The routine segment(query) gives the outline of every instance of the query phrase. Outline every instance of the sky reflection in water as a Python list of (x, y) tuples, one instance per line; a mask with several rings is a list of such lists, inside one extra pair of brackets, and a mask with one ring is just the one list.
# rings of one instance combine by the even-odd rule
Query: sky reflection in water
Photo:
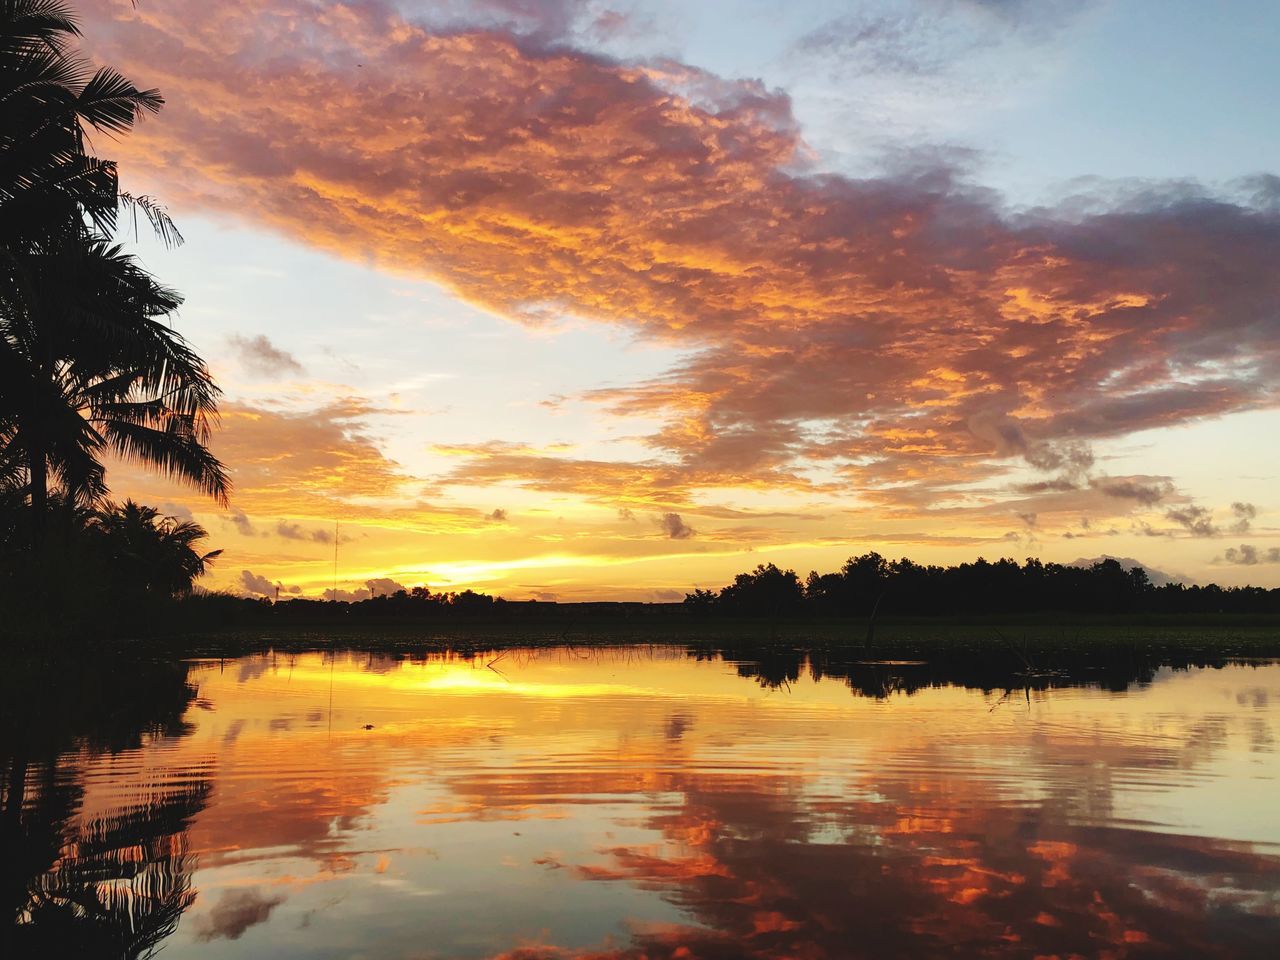
[(28, 934), (70, 930), (133, 957), (162, 942), (165, 957), (648, 958), (970, 956), (1264, 956), (1280, 940), (1279, 665), (1157, 672), (1154, 682), (1120, 694), (1074, 687), (1012, 696), (952, 687), (867, 699), (837, 680), (801, 678), (776, 690), (720, 659), (693, 660), (677, 649), (577, 652), (565, 649), (412, 662), (362, 653), (262, 656), (193, 665), (181, 723), (149, 724), (137, 745), (79, 745), (54, 768), (30, 764), (24, 801), (25, 851), (40, 817), (61, 823), (60, 862), (32, 878), (6, 877), (6, 885), (27, 882), (28, 902), (18, 915)]

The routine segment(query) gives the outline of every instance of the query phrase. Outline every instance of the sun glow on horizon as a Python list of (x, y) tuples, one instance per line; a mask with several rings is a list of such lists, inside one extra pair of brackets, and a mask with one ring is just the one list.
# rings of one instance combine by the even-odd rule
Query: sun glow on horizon
[[(1279, 583), (1280, 514), (1270, 495), (1280, 464), (1260, 437), (1276, 432), (1275, 269), (1280, 240), (1271, 175), (1251, 159), (1276, 155), (1263, 124), (1235, 170), (1188, 138), (1164, 149), (1186, 169), (1156, 176), (1124, 164), (1096, 134), (1088, 85), (1063, 65), (1081, 57), (1114, 79), (1138, 69), (1110, 45), (1138, 28), (1128, 12), (1098, 9), (1029, 24), (967, 3), (929, 10), (930, 71), (898, 73), (868, 46), (879, 42), (801, 3), (777, 34), (746, 18), (742, 50), (760, 54), (749, 71), (719, 44), (708, 12), (675, 29), (661, 5), (606, 37), (576, 9), (560, 19), (480, 7), (441, 21), (428, 9), (390, 13), (356, 0), (340, 18), (309, 0), (286, 0), (272, 18), (244, 0), (217, 7), (177, 0), (158, 7), (111, 2), (85, 12), (87, 53), (163, 90), (167, 108), (119, 145), (127, 182), (171, 205), (190, 241), (180, 250), (144, 250), (147, 264), (188, 297), (182, 329), (210, 360), (227, 392), (213, 450), (231, 467), (236, 491), (227, 514), (132, 468), (112, 468), (112, 489), (200, 519), (223, 554), (206, 586), (254, 594), (320, 595), (333, 587), (332, 521), (340, 520), (339, 590), (361, 591), (368, 581), (493, 590), (511, 598), (670, 599), (767, 559), (806, 574), (867, 550), (934, 563), (1031, 554), (1062, 562), (1113, 554), (1195, 581)], [(1026, 102), (971, 102), (960, 91), (989, 88), (1009, 69)], [(1091, 149), (1036, 153), (1060, 134), (1041, 119), (1053, 113)], [(1238, 82), (1259, 50), (1235, 30), (1241, 62), (1223, 65), (1214, 83)], [(688, 45), (681, 56), (651, 46), (662, 22)], [(1163, 26), (1191, 37), (1211, 28), (1180, 11)], [(1067, 155), (1098, 158), (1101, 168), (1064, 170)], [(1009, 146), (1016, 173), (984, 156)], [(942, 141), (974, 152), (966, 162), (933, 145)], [(985, 37), (979, 48), (951, 48), (963, 36)], [(897, 105), (893, 123), (871, 101)], [(933, 99), (951, 110), (919, 113)]]

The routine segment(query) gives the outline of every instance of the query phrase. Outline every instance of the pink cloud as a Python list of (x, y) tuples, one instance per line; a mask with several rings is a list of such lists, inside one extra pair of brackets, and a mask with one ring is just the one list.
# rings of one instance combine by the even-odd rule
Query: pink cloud
[[(372, 0), (333, 5), (306, 0), (175, 2), (94, 10), (86, 30), (94, 56), (164, 90), (170, 106), (119, 147), (124, 169), (178, 208), (229, 212), (326, 250), (435, 278), (469, 301), (528, 323), (567, 313), (632, 329), (642, 337), (691, 348), (690, 359), (658, 379), (592, 395), (618, 414), (660, 417), (652, 464), (613, 465), (614, 477), (638, 472), (670, 487), (675, 504), (695, 485), (798, 482), (800, 464), (823, 463), (849, 486), (894, 502), (927, 504), (953, 486), (997, 476), (1017, 460), (1076, 484), (1088, 481), (1090, 441), (1276, 404), (1280, 354), (1275, 304), (1280, 301), (1280, 180), (1259, 177), (1231, 199), (1180, 184), (1144, 186), (1075, 201), (1070, 208), (1017, 214), (943, 166), (861, 181), (813, 170), (786, 94), (671, 62), (619, 62), (568, 47), (584, 5), (488, 2), (479, 13), (417, 23)], [(469, 468), (472, 480), (523, 469), (530, 484), (595, 482), (605, 470), (553, 457), (555, 466), (493, 457)]]

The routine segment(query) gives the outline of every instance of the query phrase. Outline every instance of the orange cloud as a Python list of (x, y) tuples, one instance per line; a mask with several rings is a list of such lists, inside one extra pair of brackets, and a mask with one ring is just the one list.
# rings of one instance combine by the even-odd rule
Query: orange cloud
[[(1014, 213), (943, 166), (862, 181), (805, 168), (806, 149), (785, 94), (671, 62), (625, 63), (546, 40), (579, 37), (581, 4), (555, 4), (543, 15), (503, 15), (495, 3), (418, 22), (379, 2), (174, 3), (96, 8), (86, 31), (96, 57), (165, 92), (168, 109), (119, 147), (124, 166), (175, 206), (232, 212), (326, 250), (435, 278), (472, 303), (531, 324), (566, 313), (631, 328), (641, 336), (691, 348), (690, 359), (656, 380), (592, 395), (619, 414), (662, 418), (666, 425), (649, 439), (657, 464), (618, 465), (615, 480), (670, 489), (668, 504), (698, 485), (788, 482), (805, 464), (824, 464), (845, 488), (880, 489), (884, 499), (925, 503), (1021, 460), (1048, 473), (1086, 468), (1088, 440), (1276, 404), (1280, 353), (1275, 304), (1280, 297), (1280, 180), (1261, 176), (1225, 199), (1180, 184), (1079, 201), (1070, 209)], [(355, 479), (366, 463), (316, 464), (312, 490)], [(466, 470), (471, 480), (507, 475), (496, 455)], [(532, 485), (578, 488), (577, 478), (529, 475)], [(368, 482), (376, 493), (392, 480), (375, 470)]]
[(222, 412), (223, 429), (215, 440), (219, 454), (233, 465), (237, 504), (250, 505), (259, 512), (313, 512), (306, 507), (318, 507), (319, 516), (332, 515), (332, 504), (344, 500), (395, 496), (410, 478), (382, 454), (376, 443), (362, 431), (361, 419), (374, 412), (359, 401), (342, 401), (310, 412), (279, 412), (237, 404), (227, 405)]
[[(684, 769), (667, 757), (667, 768), (643, 784), (609, 774), (573, 775), (522, 773), (496, 778), (454, 780), (451, 787), (470, 796), (476, 811), (515, 806), (548, 797), (579, 797), (643, 788), (678, 800), (656, 806), (644, 825), (661, 833), (661, 841), (601, 850), (607, 862), (576, 865), (553, 861), (582, 882), (626, 883), (659, 893), (697, 921), (697, 925), (637, 930), (625, 948), (574, 951), (548, 946), (521, 948), (494, 959), (625, 960), (690, 957), (846, 957), (854, 941), (866, 955), (941, 955), (975, 949), (994, 953), (1016, 944), (1019, 955), (1128, 956), (1132, 944), (1148, 944), (1156, 953), (1230, 957), (1258, 943), (1273, 912), (1262, 907), (1256, 930), (1237, 922), (1226, 935), (1205, 918), (1213, 913), (1203, 876), (1228, 871), (1250, 889), (1224, 909), (1248, 912), (1260, 902), (1274, 859), (1242, 845), (1109, 826), (1079, 826), (1078, 805), (1105, 801), (1112, 786), (1106, 777), (1034, 804), (1008, 803), (1001, 818), (990, 817), (991, 783), (871, 775), (865, 787), (874, 800), (856, 799), (859, 783), (850, 781), (848, 795), (809, 799), (804, 775), (754, 775), (750, 790), (734, 776)], [(1097, 744), (1076, 745), (1083, 764)]]
[[(239, 403), (223, 404), (220, 429), (211, 441), (214, 452), (230, 466), (234, 485), (231, 522), (246, 536), (274, 536), (286, 540), (333, 544), (332, 529), (283, 518), (290, 517), (366, 520), (385, 519), (402, 528), (429, 531), (482, 528), (489, 520), (480, 509), (429, 506), (418, 499), (423, 483), (382, 453), (378, 440), (369, 433), (368, 418), (385, 412), (357, 398), (345, 398), (314, 409), (292, 410)], [(182, 490), (165, 481), (152, 479), (137, 468), (117, 462), (110, 471), (111, 482), (159, 499), (182, 496)], [(251, 518), (269, 518), (265, 525), (255, 523)]]

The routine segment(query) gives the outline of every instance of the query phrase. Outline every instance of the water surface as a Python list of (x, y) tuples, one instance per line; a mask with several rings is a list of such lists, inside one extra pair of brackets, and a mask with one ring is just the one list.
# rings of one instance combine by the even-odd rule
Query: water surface
[(185, 958), (498, 958), (506, 960), (1008, 956), (1027, 957), (1274, 956), (1280, 941), (1280, 666), (1262, 663), (1148, 672), (1124, 691), (1052, 681), (1012, 690), (912, 683), (914, 664), (865, 664), (819, 680), (799, 657), (786, 671), (663, 647), (587, 651), (564, 649), (408, 659), (352, 652), (258, 655), (67, 681), (55, 710), (93, 716), (90, 731), (66, 733), (12, 710), (4, 719), (3, 890), (14, 956), (66, 955)]

